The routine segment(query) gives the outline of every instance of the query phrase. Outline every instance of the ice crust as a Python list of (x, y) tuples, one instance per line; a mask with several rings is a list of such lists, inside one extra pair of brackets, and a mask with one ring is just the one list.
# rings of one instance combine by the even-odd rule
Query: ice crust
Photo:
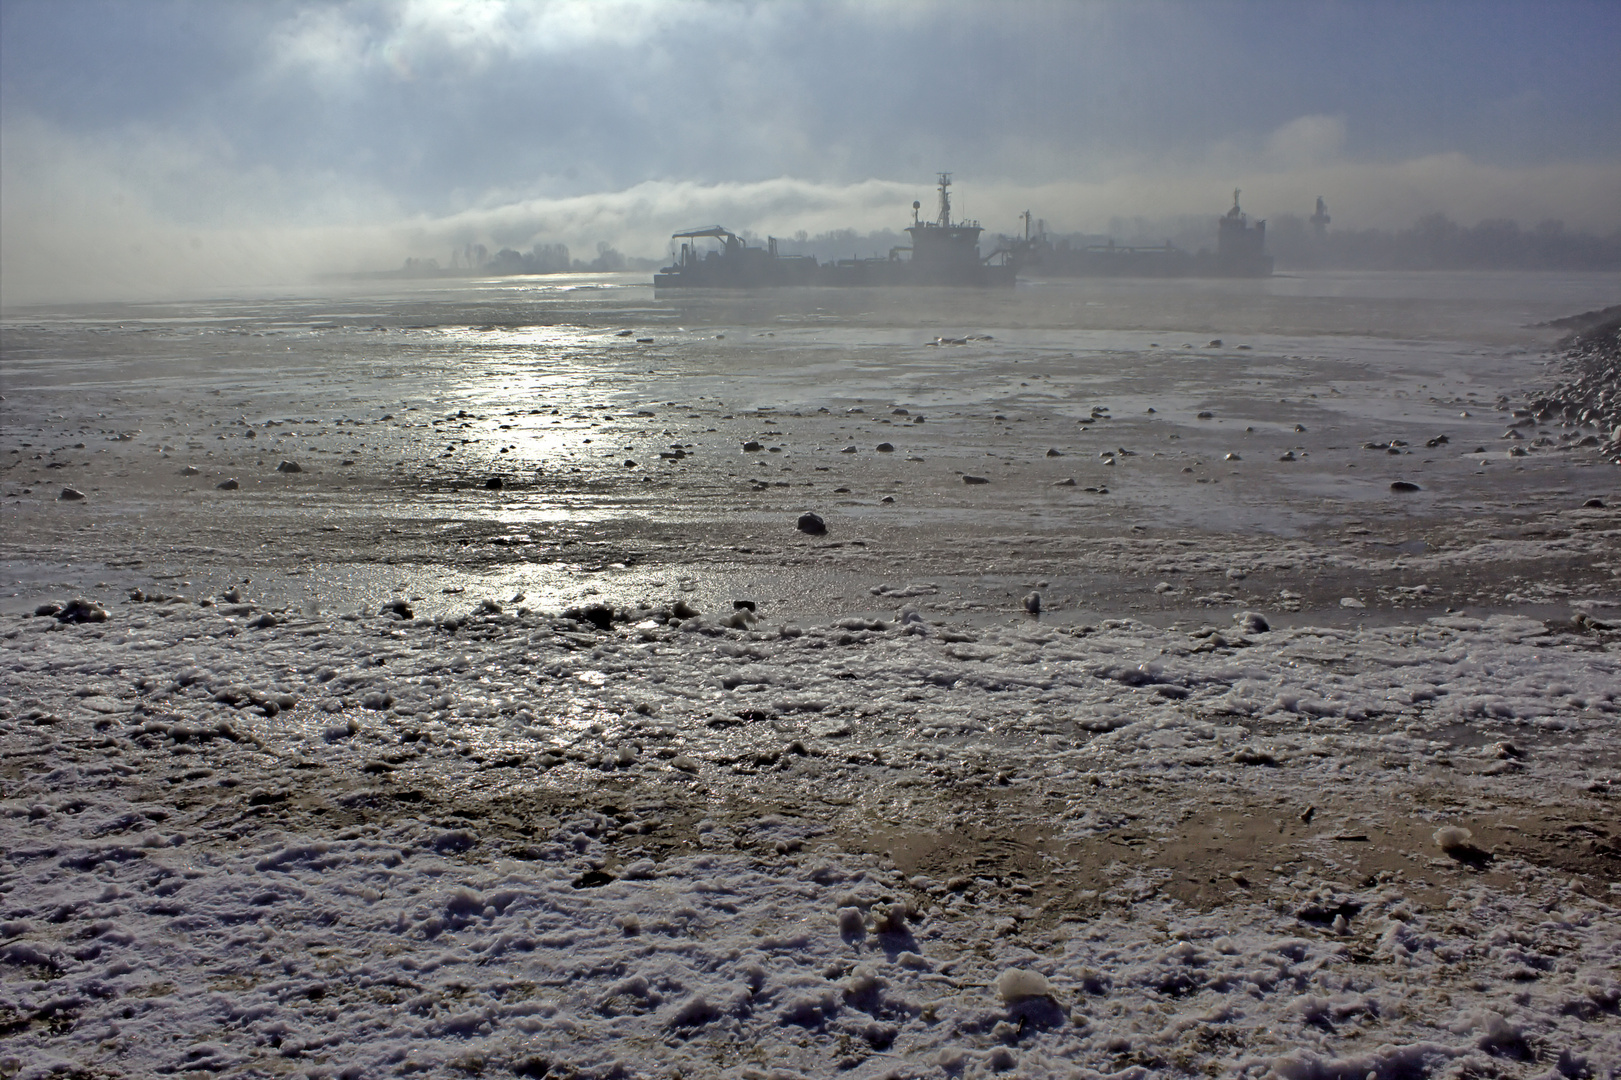
[[(1522, 893), (1462, 882), (1445, 909), (1422, 910), (1389, 883), (1347, 884), (1355, 932), (1336, 935), (1267, 897), (1238, 895), (1203, 913), (1160, 896), (1155, 873), (1071, 884), (1113, 894), (1112, 914), (1064, 923), (1035, 941), (1011, 932), (1035, 914), (1011, 899), (904, 877), (880, 857), (841, 851), (808, 814), (698, 823), (701, 850), (652, 859), (610, 850), (606, 835), (635, 828), (588, 809), (543, 825), (517, 858), (480, 827), (397, 814), (356, 827), (282, 831), (253, 813), (282, 794), (256, 784), (256, 762), (320, 761), (324, 780), (362, 801), (433, 775), (449, 786), (486, 784), (481, 767), (513, 754), (504, 784), (582, 784), (606, 772), (664, 783), (678, 750), (719, 798), (763, 749), (799, 738), (808, 754), (780, 759), (805, 797), (913, 784), (1049, 784), (1071, 796), (1046, 827), (1079, 838), (1111, 827), (1108, 786), (1174, 775), (1201, 789), (1275, 772), (1280, 791), (1364, 785), (1434, 767), (1438, 734), (1456, 724), (1501, 726), (1528, 748), (1511, 772), (1486, 753), (1456, 762), (1486, 798), (1501, 787), (1552, 801), (1603, 776), (1617, 749), (1618, 658), (1525, 618), (1443, 619), (1387, 628), (1278, 630), (1228, 641), (1121, 620), (1073, 629), (852, 620), (783, 637), (780, 626), (741, 630), (698, 618), (598, 631), (587, 623), (478, 606), (454, 622), (278, 613), (273, 624), (249, 601), (226, 607), (120, 605), (102, 625), (24, 617), (5, 630), (3, 748), (12, 770), (0, 812), (0, 1018), (22, 1077), (47, 1077), (64, 1063), (146, 1076), (200, 1069), (234, 1075), (356, 1076), (551, 1069), (546, 1075), (968, 1075), (1011, 1069), (1030, 1076), (1227, 1072), (1297, 1077), (1447, 1075), (1553, 1058), (1602, 1076), (1621, 1068), (1621, 911), (1527, 865)], [(1048, 981), (1050, 998), (1006, 990), (1011, 968)], [(716, 728), (707, 721), (753, 709), (775, 718)], [(631, 741), (642, 749), (629, 765), (614, 751)]]

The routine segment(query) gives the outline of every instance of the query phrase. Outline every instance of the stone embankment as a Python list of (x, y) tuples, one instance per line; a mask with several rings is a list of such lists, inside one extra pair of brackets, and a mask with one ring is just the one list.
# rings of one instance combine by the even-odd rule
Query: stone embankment
[(1529, 407), (1538, 419), (1597, 429), (1598, 434), (1591, 437), (1607, 459), (1621, 466), (1621, 304), (1558, 321), (1549, 325), (1572, 328), (1572, 332), (1560, 341), (1566, 360), (1566, 380), (1546, 395), (1534, 398)]

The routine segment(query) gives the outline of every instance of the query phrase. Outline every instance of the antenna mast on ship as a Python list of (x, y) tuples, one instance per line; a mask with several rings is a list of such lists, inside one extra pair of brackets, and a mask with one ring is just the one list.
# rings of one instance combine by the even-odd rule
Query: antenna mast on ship
[(948, 191), (951, 181), (951, 173), (942, 171), (939, 175), (939, 206), (938, 225), (944, 228), (950, 226), (950, 201)]

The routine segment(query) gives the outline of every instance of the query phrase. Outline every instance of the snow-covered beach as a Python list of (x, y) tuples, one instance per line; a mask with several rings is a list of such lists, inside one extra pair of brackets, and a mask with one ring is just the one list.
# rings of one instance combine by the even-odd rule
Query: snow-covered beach
[(1576, 428), (1514, 412), (1560, 371), (1545, 321), (1614, 301), (1615, 275), (1324, 275), (1259, 283), (1032, 283), (1002, 297), (828, 293), (670, 302), (624, 280), (477, 284), (455, 292), (7, 314), (4, 330), (4, 644), (0, 681), (0, 1072), (7, 1075), (482, 1076), (1614, 1076), (1621, 1068), (1621, 863), (1612, 789), (1621, 765), (1621, 475)]

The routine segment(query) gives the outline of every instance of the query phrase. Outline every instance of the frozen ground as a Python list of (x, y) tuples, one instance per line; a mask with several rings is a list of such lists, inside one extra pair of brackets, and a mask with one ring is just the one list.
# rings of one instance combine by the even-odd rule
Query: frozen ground
[[(1339, 1077), (1621, 1075), (1621, 861), (1612, 787), (1621, 768), (1617, 474), (1577, 429), (1520, 422), (1513, 408), (1555, 375), (1538, 322), (1614, 301), (1616, 278), (1422, 277), (1223, 283), (1036, 283), (999, 298), (838, 294), (668, 301), (611, 281), (579, 287), (7, 315), (0, 446), (5, 589), (0, 710), (0, 1074), (301, 1076), (1260, 1075)], [(32, 613), (82, 596), (84, 622)], [(807, 509), (826, 517), (825, 537), (794, 529)]]

